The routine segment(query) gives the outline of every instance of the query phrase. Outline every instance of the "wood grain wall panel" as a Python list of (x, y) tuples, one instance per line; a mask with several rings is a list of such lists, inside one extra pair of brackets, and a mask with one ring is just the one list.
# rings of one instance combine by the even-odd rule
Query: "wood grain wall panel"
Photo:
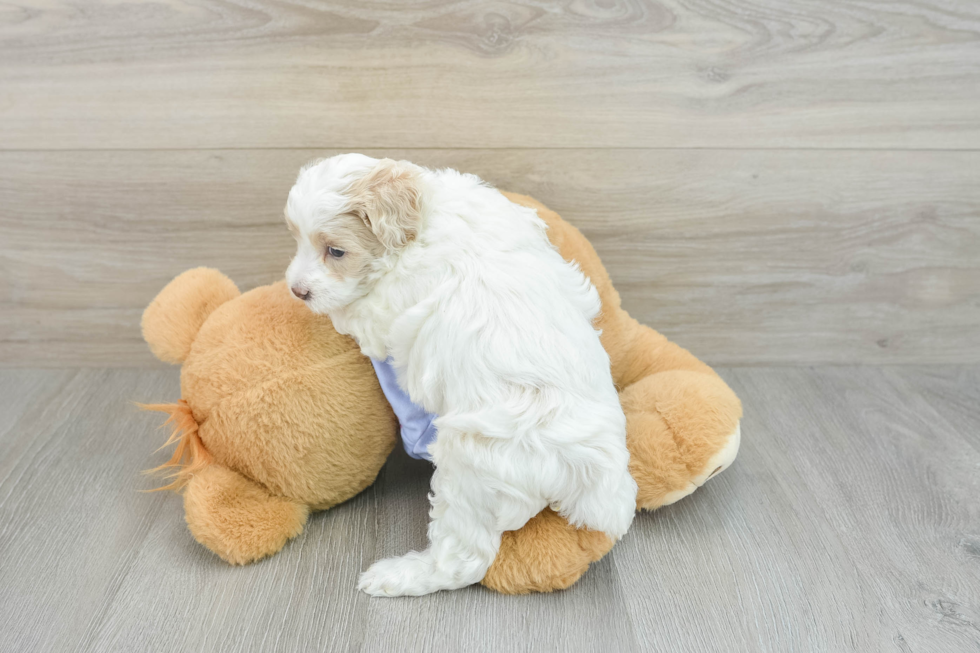
[(912, 0), (890, 3), (843, 0), (706, 0), (515, 2), (436, 1), (423, 3), (255, 1), (201, 0), (92, 0), (81, 5), (63, 0), (15, 0), (0, 11), (0, 149), (316, 147), (354, 149), (373, 147), (661, 147), (980, 148), (980, 5), (956, 0)]
[[(965, 152), (650, 150), (492, 150), (368, 150), (368, 154), (408, 158), (429, 166), (450, 166), (477, 173), (500, 187), (535, 195), (583, 230), (597, 248), (632, 314), (714, 363), (980, 362), (980, 152)], [(334, 150), (226, 150), (129, 152), (0, 152), (0, 361), (9, 365), (131, 365), (152, 361), (137, 331), (141, 309), (171, 277), (192, 266), (220, 267), (245, 289), (281, 278), (294, 246), (282, 222), (283, 201), (300, 164)]]

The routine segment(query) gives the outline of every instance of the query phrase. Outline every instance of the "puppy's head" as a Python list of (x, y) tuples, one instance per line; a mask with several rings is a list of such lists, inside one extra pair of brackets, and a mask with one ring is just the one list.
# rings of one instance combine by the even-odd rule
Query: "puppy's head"
[(387, 256), (395, 255), (418, 235), (421, 224), (421, 169), (407, 162), (397, 162), (389, 159), (377, 160), (360, 154), (345, 154), (312, 163), (303, 168), (289, 194), (285, 211), (287, 225), (297, 241), (297, 252), (287, 271), (287, 282), (295, 296), (305, 301), (314, 312), (325, 313), (342, 308), (367, 293), (376, 274), (383, 266), (378, 263)]

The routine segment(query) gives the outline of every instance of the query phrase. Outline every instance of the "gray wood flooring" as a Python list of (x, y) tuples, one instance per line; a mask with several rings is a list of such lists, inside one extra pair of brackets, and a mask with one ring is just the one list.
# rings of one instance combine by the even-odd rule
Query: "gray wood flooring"
[(178, 396), (175, 370), (8, 370), (0, 372), (0, 651), (759, 651), (962, 652), (980, 650), (980, 368), (973, 366), (907, 367), (737, 368), (720, 370), (745, 403), (742, 450), (734, 466), (688, 499), (666, 509), (640, 515), (628, 535), (571, 590), (551, 595), (507, 597), (477, 587), (415, 599), (370, 599), (354, 589), (357, 573), (374, 559), (424, 545), (428, 466), (396, 453), (375, 485), (346, 504), (312, 518), (306, 532), (272, 559), (244, 568), (229, 567), (192, 540), (183, 523), (181, 501), (173, 494), (139, 492), (153, 483), (138, 472), (163, 460), (157, 416), (138, 412), (129, 400), (165, 400)]

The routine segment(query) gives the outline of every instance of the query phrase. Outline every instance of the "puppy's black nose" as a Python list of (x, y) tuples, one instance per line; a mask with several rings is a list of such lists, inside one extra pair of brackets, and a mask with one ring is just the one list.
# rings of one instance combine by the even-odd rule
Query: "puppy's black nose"
[(310, 298), (310, 291), (306, 287), (299, 285), (295, 285), (291, 287), (291, 292), (298, 298), (305, 301)]

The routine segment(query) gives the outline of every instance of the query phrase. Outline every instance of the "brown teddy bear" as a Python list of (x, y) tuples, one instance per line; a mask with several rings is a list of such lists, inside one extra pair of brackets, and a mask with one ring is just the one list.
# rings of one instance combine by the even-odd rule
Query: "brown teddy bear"
[[(240, 294), (233, 282), (216, 270), (200, 268), (182, 273), (163, 289), (143, 313), (143, 335), (156, 357), (182, 365), (180, 402), (146, 406), (169, 413), (174, 432), (169, 442), (177, 445), (171, 460), (160, 468), (174, 472), (170, 488), (183, 491), (187, 524), (195, 539), (232, 564), (245, 564), (273, 554), (301, 532), (311, 510), (324, 510), (352, 497), (372, 483), (398, 440), (397, 421), (381, 390), (371, 364), (350, 338), (338, 334), (327, 317), (315, 315), (291, 296), (282, 282)], [(639, 486), (637, 508), (654, 509), (685, 497), (732, 462), (739, 447), (741, 408), (738, 398), (711, 368), (622, 310), (619, 297), (593, 248), (581, 233), (534, 199), (508, 194), (513, 201), (536, 208), (549, 227), (549, 238), (567, 260), (575, 260), (596, 286), (604, 303), (598, 323), (626, 417), (631, 472)], [(568, 588), (613, 545), (603, 533), (574, 528), (548, 508), (517, 531), (505, 533), (497, 558), (481, 583), (505, 594)]]

